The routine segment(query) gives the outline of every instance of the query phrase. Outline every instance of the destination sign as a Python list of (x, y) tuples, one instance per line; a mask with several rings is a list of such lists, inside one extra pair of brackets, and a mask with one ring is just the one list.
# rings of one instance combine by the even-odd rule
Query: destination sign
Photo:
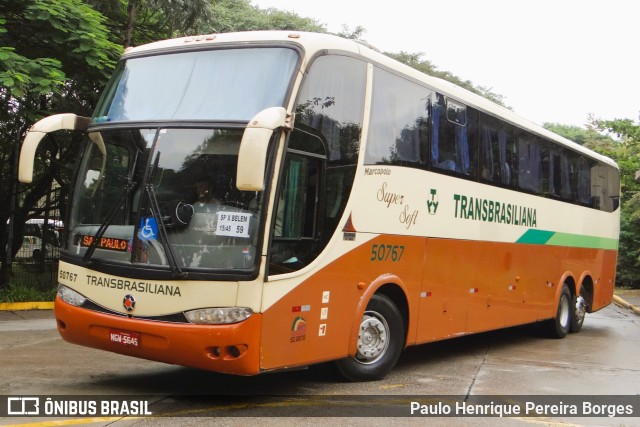
[[(123, 252), (127, 252), (129, 247), (129, 240), (124, 239), (103, 237), (98, 240), (96, 248), (116, 251)], [(83, 247), (90, 247), (94, 240), (94, 236), (80, 235), (79, 237), (80, 245)]]

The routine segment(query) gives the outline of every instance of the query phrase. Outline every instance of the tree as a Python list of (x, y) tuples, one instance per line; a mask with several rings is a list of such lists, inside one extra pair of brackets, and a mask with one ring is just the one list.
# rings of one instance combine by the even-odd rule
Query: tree
[(322, 32), (326, 32), (326, 29), (314, 20), (309, 18), (304, 18), (294, 13), (271, 8), (263, 9), (251, 5), (250, 0), (219, 0), (214, 2), (213, 11), (213, 19), (207, 24), (203, 23), (201, 27), (208, 33), (263, 30), (288, 30)]
[(107, 18), (106, 24), (113, 42), (121, 45), (125, 48), (163, 39), (194, 34), (202, 32), (200, 25), (213, 19), (213, 9), (212, 0), (88, 0), (85, 1)]
[(582, 127), (569, 125), (565, 125), (557, 123), (544, 123), (543, 127), (576, 143), (585, 146), (595, 147), (604, 144), (612, 143), (613, 141), (610, 137), (601, 133), (592, 127), (586, 129)]
[(558, 134), (615, 160), (620, 166), (622, 199), (621, 204), (621, 221), (618, 260), (617, 285), (628, 287), (640, 288), (640, 184), (635, 181), (635, 174), (640, 168), (640, 126), (628, 119), (616, 120), (597, 120), (591, 117), (587, 128), (557, 124), (545, 123), (544, 127)]
[[(33, 207), (50, 191), (54, 181), (64, 185), (70, 173), (61, 166), (69, 161), (70, 147), (59, 139), (49, 138), (43, 144), (43, 154), (37, 167), (40, 172), (31, 186), (16, 186), (14, 166), (16, 162), (17, 147), (30, 125), (41, 117), (58, 112), (71, 112), (88, 115), (95, 105), (100, 89), (105, 83), (121, 51), (119, 47), (109, 41), (103, 17), (79, 0), (58, 0), (54, 2), (42, 0), (1, 0), (0, 5), (3, 14), (0, 24), (0, 165), (0, 254), (4, 260), (7, 237), (7, 219), (13, 214), (17, 226), (11, 244), (12, 252), (16, 254), (22, 240), (21, 230), (28, 217), (39, 214)], [(13, 197), (17, 198), (22, 202), (14, 208)]]
[(457, 76), (447, 71), (440, 71), (431, 61), (422, 59), (425, 53), (408, 53), (403, 51), (399, 53), (384, 53), (388, 56), (413, 68), (426, 74), (446, 80), (470, 91), (484, 97), (497, 104), (505, 107), (503, 96), (492, 92), (492, 90), (481, 86), (476, 86), (469, 80), (463, 80)]
[(621, 211), (621, 224), (618, 261), (617, 284), (627, 287), (640, 288), (640, 184), (635, 179), (636, 172), (640, 170), (640, 125), (629, 119), (605, 120), (599, 120), (591, 119), (590, 128), (601, 132), (605, 132), (615, 136), (604, 143), (595, 144), (591, 148), (615, 160), (620, 167), (622, 196)]

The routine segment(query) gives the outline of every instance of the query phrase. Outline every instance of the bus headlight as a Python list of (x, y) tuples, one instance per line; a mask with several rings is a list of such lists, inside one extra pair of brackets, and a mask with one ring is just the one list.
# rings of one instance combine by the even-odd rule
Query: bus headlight
[(68, 287), (63, 285), (58, 285), (58, 297), (63, 301), (72, 305), (77, 306), (81, 306), (86, 302), (86, 298), (82, 295)]
[(229, 324), (241, 322), (249, 318), (253, 313), (252, 309), (245, 307), (219, 307), (215, 308), (206, 308), (183, 312), (189, 322), (197, 324)]

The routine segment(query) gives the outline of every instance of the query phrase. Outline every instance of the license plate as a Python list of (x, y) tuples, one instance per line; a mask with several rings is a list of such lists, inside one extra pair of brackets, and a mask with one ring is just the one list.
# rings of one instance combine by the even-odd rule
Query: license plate
[(140, 334), (136, 332), (109, 329), (109, 335), (110, 341), (121, 345), (137, 347), (140, 345)]

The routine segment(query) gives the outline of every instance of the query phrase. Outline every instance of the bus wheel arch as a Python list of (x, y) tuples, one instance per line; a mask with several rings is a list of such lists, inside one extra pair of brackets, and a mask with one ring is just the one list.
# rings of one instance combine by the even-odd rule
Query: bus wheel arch
[(396, 364), (406, 344), (408, 312), (408, 304), (403, 290), (395, 284), (386, 284), (379, 287), (369, 289), (362, 298), (361, 305), (366, 302), (366, 306), (358, 310), (359, 315), (354, 323), (356, 329), (350, 342), (350, 355), (345, 358), (336, 361), (336, 365), (343, 376), (351, 381), (372, 381), (384, 378)]

